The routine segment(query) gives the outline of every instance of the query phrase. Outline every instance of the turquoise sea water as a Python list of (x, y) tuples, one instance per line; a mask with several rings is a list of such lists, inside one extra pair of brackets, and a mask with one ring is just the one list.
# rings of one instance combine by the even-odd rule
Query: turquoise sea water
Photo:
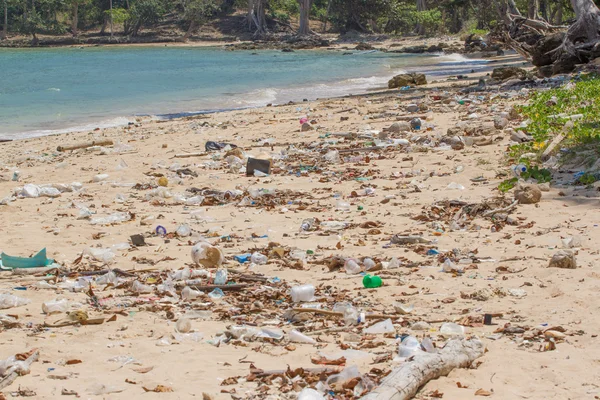
[(65, 131), (122, 124), (126, 124), (135, 115), (162, 115), (248, 107), (284, 102), (361, 93), (373, 88), (384, 87), (390, 77), (403, 71), (418, 71), (436, 74), (465, 72), (473, 68), (480, 68), (485, 64), (455, 56), (405, 55), (376, 52), (354, 52), (350, 56), (338, 51), (298, 51), (290, 54), (277, 51), (229, 51), (219, 48), (177, 47), (88, 47), (83, 48), (29, 49), (0, 49), (0, 138), (21, 138)]

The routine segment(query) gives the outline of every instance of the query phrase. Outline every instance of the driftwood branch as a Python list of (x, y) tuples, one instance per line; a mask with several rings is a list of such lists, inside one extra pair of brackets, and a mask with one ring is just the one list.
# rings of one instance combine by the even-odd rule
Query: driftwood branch
[(360, 399), (367, 400), (405, 400), (412, 399), (420, 388), (431, 380), (448, 375), (453, 369), (469, 367), (473, 362), (484, 354), (484, 345), (477, 339), (466, 340), (452, 339), (447, 344), (439, 353), (421, 353), (391, 372), (378, 387)]
[(99, 140), (82, 143), (72, 145), (60, 146), (57, 147), (57, 151), (62, 152), (97, 146), (110, 146), (114, 144), (112, 140), (106, 139), (108, 140)]
[[(17, 379), (17, 377), (21, 375), (21, 370), (16, 366), (12, 366), (7, 372), (9, 373), (5, 377), (0, 380), (0, 390), (1, 390), (10, 385)], [(39, 357), (39, 351), (35, 350), (25, 361), (27, 371), (33, 362), (37, 361)]]

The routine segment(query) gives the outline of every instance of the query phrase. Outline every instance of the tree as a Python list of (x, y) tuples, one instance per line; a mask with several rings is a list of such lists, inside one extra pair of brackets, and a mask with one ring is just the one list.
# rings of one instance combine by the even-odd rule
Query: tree
[[(427, 10), (427, 6), (425, 2), (425, 0), (417, 0), (416, 4), (417, 8), (417, 12), (422, 12)], [(425, 30), (422, 24), (418, 22), (415, 30), (418, 35), (423, 35), (425, 34)]]
[(0, 34), (0, 40), (3, 40), (7, 38), (8, 30), (8, 0), (4, 0), (3, 3), (3, 17), (4, 15), (3, 29), (1, 33)]
[(133, 4), (129, 10), (129, 13), (131, 21), (130, 32), (131, 36), (138, 36), (140, 29), (145, 26), (153, 25), (161, 21), (166, 11), (165, 4), (159, 0), (138, 0)]
[(310, 29), (309, 22), (310, 10), (312, 6), (312, 0), (298, 0), (300, 8), (300, 14), (298, 34), (301, 35), (308, 35), (312, 33)]
[(71, 31), (74, 37), (77, 37), (79, 33), (78, 29), (79, 17), (79, 6), (82, 5), (89, 3), (90, 0), (70, 0), (71, 4), (72, 15), (71, 24)]
[(529, 19), (538, 19), (539, 17), (539, 0), (528, 0), (528, 12), (527, 14)]
[(577, 64), (584, 64), (600, 56), (600, 10), (593, 0), (571, 0), (571, 6), (575, 14), (576, 21), (565, 31), (560, 27), (551, 25), (544, 21), (537, 19), (533, 20), (510, 16), (511, 21), (507, 26), (507, 33), (504, 38), (507, 43), (521, 54), (531, 59), (532, 63), (540, 69), (543, 74), (548, 75), (567, 72), (571, 72)]
[(248, 10), (247, 19), (249, 30), (254, 32), (255, 35), (260, 35), (266, 33), (267, 29), (266, 20), (265, 10), (266, 4), (266, 0), (248, 0)]
[(184, 13), (183, 17), (184, 21), (188, 23), (188, 28), (184, 36), (184, 41), (187, 41), (192, 34), (196, 27), (202, 23), (220, 8), (218, 6), (214, 0), (189, 0), (184, 2)]

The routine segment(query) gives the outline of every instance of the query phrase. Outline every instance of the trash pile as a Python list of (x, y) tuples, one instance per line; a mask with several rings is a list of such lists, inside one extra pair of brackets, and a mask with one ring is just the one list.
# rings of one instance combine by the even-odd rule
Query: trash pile
[[(128, 136), (127, 144), (107, 139), (64, 145), (49, 155), (2, 167), (1, 189), (7, 192), (0, 209), (13, 211), (6, 222), (15, 226), (2, 243), (0, 301), (2, 330), (16, 343), (29, 336), (45, 339), (30, 353), (2, 356), (0, 376), (31, 384), (26, 371), (65, 381), (62, 395), (134, 395), (140, 393), (192, 393), (188, 381), (199, 381), (208, 399), (220, 392), (232, 398), (353, 399), (386, 390), (411, 375), (410, 394), (454, 369), (472, 366), (470, 373), (454, 373), (472, 382), (471, 395), (492, 394), (477, 366), (489, 373), (495, 358), (524, 351), (536, 354), (571, 348), (570, 337), (585, 335), (573, 320), (557, 321), (568, 311), (546, 312), (543, 305), (564, 293), (543, 271), (578, 273), (588, 262), (585, 235), (574, 228), (577, 219), (561, 225), (546, 223), (550, 190), (527, 179), (528, 165), (515, 161), (513, 169), (503, 167), (511, 145), (529, 141), (514, 103), (526, 100), (530, 90), (522, 87), (494, 92), (480, 82), (475, 86), (421, 88), (360, 97), (203, 116), (207, 121), (146, 122), (109, 133)], [(107, 353), (55, 350), (54, 342), (75, 340), (83, 335)], [(40, 183), (39, 176), (52, 164), (58, 182), (69, 182), (62, 171), (77, 171), (83, 183), (62, 184)], [(512, 194), (498, 190), (498, 183), (511, 175), (516, 181)], [(91, 364), (105, 377), (90, 386), (88, 372)], [(41, 355), (44, 365), (32, 364)], [(195, 373), (206, 370), (206, 378)]]

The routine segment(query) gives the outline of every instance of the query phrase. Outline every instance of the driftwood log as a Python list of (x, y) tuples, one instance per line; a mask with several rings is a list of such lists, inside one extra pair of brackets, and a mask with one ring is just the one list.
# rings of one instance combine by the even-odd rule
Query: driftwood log
[(57, 151), (62, 152), (92, 147), (97, 146), (111, 146), (114, 144), (112, 140), (98, 140), (82, 143), (75, 144), (73, 145), (59, 146), (57, 147)]
[(9, 369), (4, 377), (0, 379), (0, 390), (5, 388), (9, 386), (22, 374), (27, 373), (32, 363), (38, 360), (40, 354), (38, 350), (34, 350), (32, 354), (25, 360), (22, 369), (18, 366), (14, 366)]
[(394, 370), (384, 379), (380, 385), (368, 394), (362, 397), (363, 400), (405, 400), (412, 399), (421, 387), (431, 380), (447, 375), (456, 368), (467, 368), (478, 358), (484, 354), (484, 345), (477, 339), (466, 340), (452, 339), (447, 344), (439, 353), (420, 353), (410, 361), (405, 362), (398, 368)]
[(576, 21), (570, 26), (554, 26), (543, 20), (527, 18), (521, 15), (516, 8), (512, 0), (507, 0), (500, 8), (500, 12), (503, 16), (505, 27), (503, 34), (496, 38), (512, 48), (528, 59), (539, 69), (540, 73), (546, 76), (562, 73), (572, 72), (578, 64), (585, 64), (600, 56), (600, 10), (593, 0), (571, 0), (571, 5), (575, 13)]

